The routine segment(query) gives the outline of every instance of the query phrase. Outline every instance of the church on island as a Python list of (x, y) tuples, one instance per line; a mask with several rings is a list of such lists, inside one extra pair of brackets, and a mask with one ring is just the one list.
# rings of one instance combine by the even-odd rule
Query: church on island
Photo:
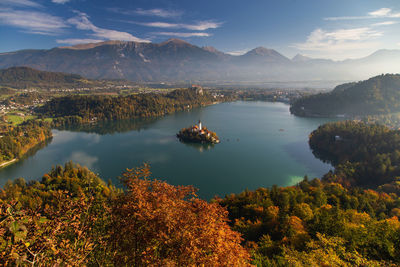
[(202, 123), (199, 119), (198, 125), (196, 125), (186, 128), (181, 129), (177, 135), (178, 139), (185, 142), (206, 143), (210, 143), (215, 144), (220, 142), (218, 137), (215, 132), (213, 132), (209, 130), (205, 127), (203, 127)]
[(194, 125), (191, 129), (192, 132), (197, 132), (201, 135), (204, 135), (205, 133), (204, 129), (202, 129), (202, 124), (200, 120), (198, 121), (198, 125)]

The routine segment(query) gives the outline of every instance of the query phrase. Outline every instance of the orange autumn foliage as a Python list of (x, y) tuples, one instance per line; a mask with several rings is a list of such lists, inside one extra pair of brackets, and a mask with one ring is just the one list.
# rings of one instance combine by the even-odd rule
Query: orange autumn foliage
[(0, 216), (1, 220), (0, 227), (0, 266), (86, 266), (89, 260), (88, 256), (94, 252), (95, 245), (100, 246), (106, 245), (103, 240), (94, 234), (93, 227), (100, 219), (93, 213), (87, 211), (93, 207), (95, 201), (90, 197), (86, 198), (82, 196), (75, 199), (71, 198), (66, 192), (58, 191), (53, 193), (56, 204), (58, 208), (49, 207), (44, 210), (45, 217), (39, 212), (32, 210), (22, 210), (17, 208), (19, 202), (14, 202), (9, 204), (0, 200)]
[(127, 169), (122, 178), (127, 190), (125, 194), (120, 195), (116, 201), (112, 211), (113, 231), (111, 235), (115, 253), (113, 257), (115, 265), (149, 266), (248, 266), (249, 254), (240, 244), (241, 240), (240, 234), (230, 229), (227, 223), (227, 211), (216, 203), (210, 203), (196, 198), (195, 189), (190, 186), (174, 186), (158, 180), (149, 179), (150, 175), (149, 166), (145, 165), (136, 169)]

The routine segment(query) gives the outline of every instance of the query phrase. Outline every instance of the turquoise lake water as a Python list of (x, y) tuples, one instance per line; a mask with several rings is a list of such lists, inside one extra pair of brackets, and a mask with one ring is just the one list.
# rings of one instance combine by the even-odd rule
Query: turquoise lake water
[[(153, 176), (175, 185), (193, 185), (199, 189), (199, 196), (208, 200), (215, 195), (224, 196), (230, 193), (239, 193), (247, 188), (251, 190), (261, 187), (269, 187), (275, 184), (281, 186), (293, 185), (307, 175), (311, 178), (320, 177), (332, 167), (322, 162), (314, 157), (307, 144), (309, 133), (330, 119), (295, 117), (289, 113), (289, 106), (282, 103), (260, 102), (233, 102), (219, 104), (150, 120), (124, 121), (100, 124), (62, 131), (53, 130), (53, 139), (45, 146), (19, 162), (0, 170), (0, 186), (4, 185), (7, 180), (23, 177), (27, 180), (39, 179), (54, 166), (71, 160), (88, 167), (106, 181), (110, 179), (118, 184), (118, 177), (127, 168), (138, 166), (145, 162), (150, 163)], [(211, 130), (216, 132), (222, 142), (214, 146), (189, 145), (179, 142), (175, 136), (180, 129), (195, 124), (199, 119)]]

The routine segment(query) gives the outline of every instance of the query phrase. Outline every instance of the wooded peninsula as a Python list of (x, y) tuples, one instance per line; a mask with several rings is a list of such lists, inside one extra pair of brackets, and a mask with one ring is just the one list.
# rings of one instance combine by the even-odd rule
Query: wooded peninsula
[(30, 120), (23, 123), (18, 126), (11, 126), (3, 127), (0, 132), (0, 168), (8, 164), (8, 162), (13, 163), (22, 157), (30, 150), (41, 143), (43, 143), (52, 137), (50, 125), (48, 122)]
[(53, 125), (56, 127), (71, 124), (87, 123), (92, 121), (116, 120), (138, 118), (146, 118), (166, 115), (177, 111), (188, 110), (197, 107), (208, 105), (223, 100), (196, 88), (191, 88), (187, 89), (178, 89), (166, 94), (142, 94), (116, 97), (106, 96), (67, 96), (53, 99), (37, 109), (37, 112), (45, 117), (49, 117), (53, 118)]
[(340, 117), (363, 116), (368, 115), (385, 114), (400, 111), (400, 93), (398, 89), (400, 88), (400, 74), (387, 74), (374, 77), (367, 80), (354, 83), (348, 83), (340, 85), (330, 92), (317, 94), (299, 98), (292, 103), (290, 111), (297, 116), (334, 117), (338, 116)]

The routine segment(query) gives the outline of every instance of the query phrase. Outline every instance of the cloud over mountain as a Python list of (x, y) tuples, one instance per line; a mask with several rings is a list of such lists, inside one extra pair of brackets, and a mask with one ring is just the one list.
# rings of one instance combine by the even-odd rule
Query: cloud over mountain
[(203, 31), (209, 29), (214, 29), (218, 28), (223, 24), (219, 22), (207, 21), (202, 21), (192, 24), (175, 23), (159, 22), (151, 22), (141, 23), (137, 22), (136, 24), (139, 24), (144, 26), (161, 28), (182, 29), (201, 31)]
[(75, 25), (77, 29), (82, 30), (87, 30), (92, 32), (90, 35), (94, 37), (107, 39), (108, 40), (120, 40), (125, 41), (146, 42), (150, 42), (149, 40), (136, 37), (129, 33), (125, 32), (107, 29), (101, 28), (96, 26), (89, 20), (89, 16), (85, 13), (79, 11), (75, 11), (76, 16), (71, 18), (67, 20), (69, 24)]

